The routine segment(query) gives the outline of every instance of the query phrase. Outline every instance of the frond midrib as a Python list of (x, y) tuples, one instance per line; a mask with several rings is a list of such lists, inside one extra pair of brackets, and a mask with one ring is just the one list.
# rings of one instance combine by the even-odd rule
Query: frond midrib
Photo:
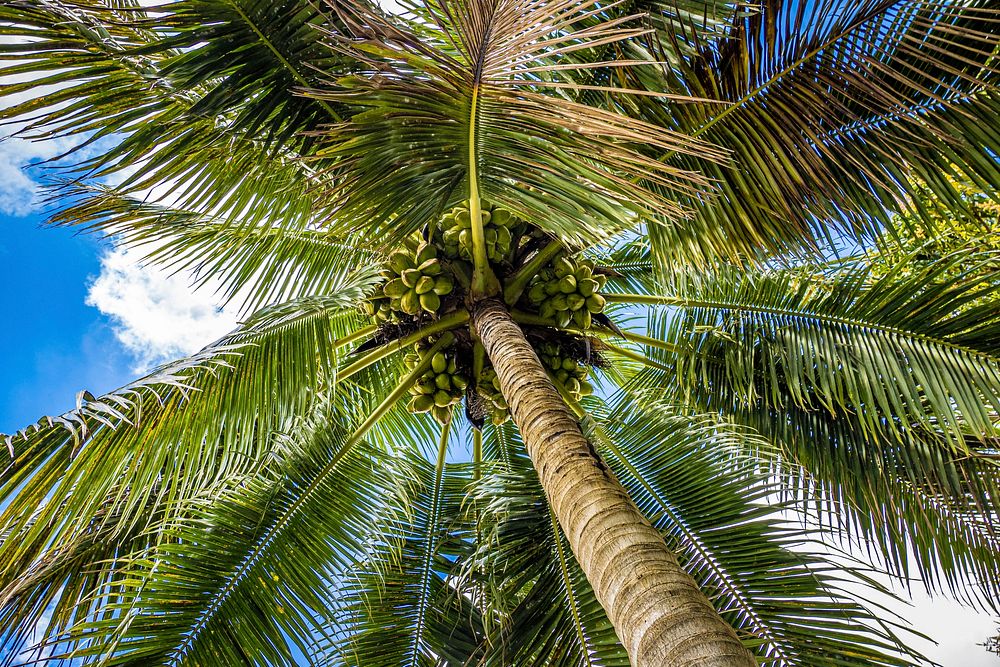
[(569, 565), (563, 548), (562, 539), (557, 520), (551, 506), (546, 502), (551, 525), (554, 544), (560, 566), (560, 571), (567, 596), (567, 604), (570, 608), (574, 623), (574, 627), (580, 644), (582, 654), (588, 667), (593, 667), (588, 643), (580, 616), (577, 601), (569, 571)]
[(700, 308), (711, 308), (773, 315), (806, 320), (814, 320), (855, 329), (875, 331), (900, 338), (920, 341), (949, 349), (996, 364), (1000, 364), (1000, 357), (927, 334), (860, 319), (822, 313), (806, 309), (799, 310), (743, 303), (718, 299), (696, 299), (674, 296), (621, 295), (622, 301), (629, 300), (639, 303), (643, 302), (689, 309)]
[(783, 78), (868, 22), (882, 15), (892, 7), (905, 0), (889, 0), (866, 15), (857, 19), (835, 35), (831, 36), (825, 41), (770, 77), (758, 86), (744, 94), (741, 98), (733, 102), (715, 116), (700, 127), (689, 133), (693, 137), (700, 136), (714, 125), (732, 113), (743, 108), (744, 104), (750, 101), (759, 94), (779, 82)]
[(260, 560), (262, 556), (288, 526), (291, 520), (319, 488), (328, 476), (334, 472), (339, 464), (354, 448), (355, 441), (351, 440), (342, 444), (340, 450), (315, 476), (308, 486), (284, 512), (277, 516), (271, 525), (254, 543), (252, 548), (245, 556), (239, 565), (225, 580), (223, 586), (210, 597), (207, 605), (181, 643), (172, 653), (165, 663), (173, 667), (179, 667), (184, 664), (190, 650), (209, 624), (239, 585), (243, 583), (247, 574)]
[(895, 111), (877, 114), (870, 118), (829, 130), (816, 136), (818, 142), (840, 139), (845, 135), (852, 133), (864, 132), (873, 128), (879, 123), (887, 121), (894, 122), (909, 116), (916, 118), (923, 112), (928, 112), (948, 105), (961, 104), (968, 102), (981, 95), (984, 89), (977, 89), (966, 94), (954, 95), (943, 100), (931, 99), (919, 104), (899, 109)]
[[(234, 0), (224, 0), (241, 18), (254, 33), (262, 44), (266, 46), (284, 67), (303, 88), (311, 88), (310, 84), (304, 77), (280, 51), (274, 43), (262, 32), (260, 28), (243, 10)], [(336, 122), (343, 120), (324, 99), (316, 101), (330, 116)]]
[(451, 421), (443, 425), (436, 464), (431, 509), (428, 518), (425, 538), (427, 546), (425, 557), (421, 565), (420, 580), (420, 596), (417, 602), (417, 618), (413, 635), (413, 642), (411, 648), (411, 658), (413, 666), (419, 664), (420, 646), (426, 620), (426, 613), (430, 605), (430, 580), (436, 548), (434, 537), (437, 527), (443, 490), (444, 471), (446, 466), (446, 455)]
[[(784, 643), (774, 633), (769, 624), (762, 619), (740, 589), (733, 581), (731, 576), (718, 562), (716, 557), (704, 546), (700, 537), (692, 532), (686, 523), (650, 484), (613, 442), (610, 437), (602, 437), (603, 443), (632, 476), (656, 502), (664, 514), (670, 519), (672, 523), (685, 533), (691, 543), (718, 579), (726, 584), (725, 588), (733, 594), (739, 606), (753, 621), (758, 631), (764, 631), (771, 644), (781, 655), (782, 659), (787, 661), (794, 660), (787, 655)], [(793, 661), (788, 664), (797, 664)]]

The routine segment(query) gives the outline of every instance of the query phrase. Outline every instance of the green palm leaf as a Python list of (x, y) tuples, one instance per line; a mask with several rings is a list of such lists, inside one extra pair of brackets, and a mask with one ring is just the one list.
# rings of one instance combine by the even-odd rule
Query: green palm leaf
[[(233, 221), (203, 213), (147, 202), (112, 189), (98, 186), (74, 186), (63, 189), (63, 195), (77, 202), (58, 211), (51, 219), (54, 224), (74, 227), (112, 237), (118, 245), (136, 249), (145, 264), (154, 264), (178, 271), (189, 271), (198, 285), (210, 280), (217, 285), (224, 301), (239, 297), (245, 309), (252, 311), (267, 305), (307, 296), (330, 294), (359, 265), (373, 265), (379, 259), (372, 249), (340, 238), (311, 224), (301, 229), (288, 229), (269, 219), (258, 224)], [(267, 204), (264, 210), (280, 210), (280, 199)], [(257, 192), (262, 202), (268, 193)]]
[(929, 590), (943, 591), (979, 608), (994, 610), (1000, 589), (997, 573), (1000, 569), (997, 504), (1000, 468), (992, 457), (950, 453), (933, 434), (902, 432), (903, 443), (865, 435), (862, 427), (851, 417), (833, 419), (824, 413), (788, 407), (778, 411), (756, 406), (728, 410), (727, 417), (751, 427), (779, 448), (783, 459), (779, 466), (785, 474), (789, 493), (797, 497), (803, 511), (829, 524), (840, 533), (845, 544), (867, 544), (907, 587), (917, 578)]
[(405, 456), (406, 473), (402, 474), (391, 504), (397, 509), (375, 525), (375, 538), (362, 559), (340, 585), (341, 602), (340, 637), (328, 649), (335, 665), (412, 665), (475, 664), (482, 626), (479, 615), (456, 582), (460, 558), (468, 552), (472, 529), (462, 509), (468, 466), (446, 462), (450, 427), (445, 427), (440, 435), (435, 464), (416, 456)]
[[(927, 584), (988, 605), (998, 587), (996, 549), (998, 470), (989, 453), (996, 448), (996, 415), (1000, 386), (995, 352), (996, 326), (995, 287), (971, 270), (976, 254), (963, 253), (904, 273), (915, 265), (909, 258), (880, 278), (872, 275), (870, 266), (849, 264), (827, 275), (775, 270), (753, 275), (717, 272), (669, 298), (651, 297), (674, 305), (651, 320), (651, 332), (669, 348), (646, 350), (654, 362), (631, 380), (630, 391), (641, 393), (653, 387), (672, 400), (752, 426), (782, 449), (780, 465), (803, 491), (817, 491), (815, 509), (850, 535), (855, 531), (878, 546), (880, 557), (902, 578), (913, 563)], [(966, 278), (951, 279), (957, 267), (971, 271)]]
[[(361, 7), (342, 10), (343, 20), (364, 37), (360, 42), (331, 31), (331, 45), (371, 64), (365, 74), (338, 78), (310, 93), (317, 98), (351, 106), (350, 121), (328, 129), (322, 156), (333, 161), (326, 196), (340, 203), (336, 216), (339, 229), (377, 229), (380, 236), (397, 239), (436, 218), (444, 208), (468, 198), (466, 180), (474, 177), (483, 197), (505, 206), (573, 244), (591, 243), (627, 228), (655, 212), (674, 218), (682, 213), (674, 200), (628, 180), (630, 174), (674, 192), (698, 193), (706, 184), (697, 174), (669, 167), (643, 154), (646, 146), (722, 159), (723, 154), (627, 116), (583, 105), (538, 91), (578, 87), (560, 75), (564, 68), (553, 63), (557, 55), (627, 38), (644, 30), (618, 28), (625, 18), (609, 19), (576, 30), (574, 24), (600, 10), (591, 4), (570, 8), (559, 3), (497, 7), (483, 0), (426, 6), (427, 22), (418, 32)], [(386, 162), (395, 167), (387, 174)]]
[(100, 617), (82, 622), (67, 633), (67, 640), (80, 648), (66, 656), (106, 665), (260, 664), (294, 665), (316, 640), (336, 603), (336, 580), (355, 559), (370, 525), (371, 513), (392, 486), (393, 478), (382, 465), (374, 465), (384, 457), (369, 447), (356, 446), (342, 426), (342, 414), (326, 416), (320, 424), (299, 430), (272, 454), (276, 459), (248, 476), (235, 480), (213, 497), (194, 498), (176, 513), (182, 518), (157, 527), (157, 545), (123, 559), (105, 594), (99, 594)]
[(26, 138), (75, 137), (80, 141), (71, 152), (80, 158), (74, 172), (93, 178), (118, 173), (124, 191), (141, 192), (154, 188), (164, 189), (181, 206), (239, 216), (244, 223), (258, 223), (264, 218), (300, 227), (311, 218), (316, 199), (308, 194), (308, 169), (297, 160), (315, 142), (303, 133), (340, 118), (331, 105), (294, 95), (293, 89), (314, 85), (319, 79), (315, 66), (348, 72), (353, 63), (319, 45), (315, 26), (332, 20), (308, 1), (228, 0), (224, 2), (185, 0), (145, 9), (131, 3), (105, 5), (87, 2), (10, 2), (0, 9), (1, 33), (15, 39), (2, 47), (3, 59), (15, 61), (0, 71), (27, 79), (5, 88), (4, 95), (31, 95), (1, 112), (0, 119), (24, 124), (18, 133)]
[[(876, 278), (866, 264), (849, 265), (827, 276), (780, 270), (752, 273), (718, 270), (683, 287), (675, 295), (640, 299), (675, 307), (677, 313), (663, 313), (654, 320), (650, 333), (681, 348), (676, 360), (676, 381), (685, 384), (685, 392), (714, 389), (723, 378), (746, 404), (758, 400), (779, 408), (789, 401), (802, 409), (854, 414), (868, 432), (894, 432), (883, 420), (940, 433), (963, 446), (962, 432), (981, 438), (996, 436), (995, 414), (1000, 408), (1000, 361), (995, 348), (1000, 323), (993, 305), (997, 287), (981, 276), (945, 281), (958, 266), (989, 266), (988, 258), (964, 251), (906, 275), (911, 262), (906, 258), (885, 275)], [(720, 367), (725, 376), (713, 374)]]
[(650, 227), (649, 236), (665, 268), (670, 257), (747, 259), (769, 252), (797, 249), (837, 237), (838, 233), (870, 234), (889, 221), (888, 211), (904, 209), (903, 195), (918, 195), (907, 179), (912, 175), (926, 180), (947, 205), (960, 212), (964, 207), (958, 192), (945, 181), (944, 174), (963, 174), (987, 190), (1000, 188), (1000, 171), (995, 162), (1000, 136), (992, 125), (975, 119), (995, 117), (999, 111), (996, 8), (987, 0), (958, 4), (945, 0), (827, 0), (819, 2), (780, 0), (763, 4), (758, 11), (734, 10), (726, 34), (711, 36), (682, 22), (664, 23), (651, 48), (666, 57), (686, 44), (693, 53), (673, 62), (671, 68), (653, 77), (646, 68), (625, 79), (624, 85), (693, 95), (728, 102), (725, 106), (656, 104), (643, 97), (633, 103), (639, 117), (732, 150), (737, 169), (729, 169), (677, 154), (672, 163), (719, 179), (721, 197), (695, 208), (694, 218), (682, 225)]
[(507, 464), (500, 464), (475, 487), (472, 493), (483, 513), (483, 537), (469, 566), (467, 577), (480, 583), (491, 624), (487, 626), (486, 651), (480, 665), (536, 664), (599, 667), (628, 666), (628, 658), (603, 610), (575, 560), (546, 500), (542, 489), (524, 453), (521, 449)]

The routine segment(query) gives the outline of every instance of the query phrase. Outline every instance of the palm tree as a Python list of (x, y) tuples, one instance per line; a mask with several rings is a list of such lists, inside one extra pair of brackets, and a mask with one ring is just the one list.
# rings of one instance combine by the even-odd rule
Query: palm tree
[[(77, 409), (6, 438), (11, 460), (0, 473), (0, 626), (8, 663), (26, 654), (104, 664), (150, 664), (539, 665), (908, 665), (917, 661), (883, 611), (849, 593), (872, 565), (986, 607), (998, 600), (997, 450), (1000, 373), (996, 280), (956, 273), (956, 266), (996, 266), (970, 248), (914, 269), (908, 257), (878, 274), (864, 257), (832, 261), (823, 254), (877, 237), (896, 222), (933, 225), (913, 196), (915, 178), (931, 186), (941, 205), (961, 215), (966, 201), (942, 174), (968, 178), (990, 193), (1000, 184), (998, 10), (987, 0), (831, 0), (742, 4), (464, 0), (409, 5), (397, 16), (360, 1), (176, 0), (151, 8), (132, 0), (8, 0), (0, 9), (9, 108), (3, 114), (23, 137), (78, 139), (53, 176), (53, 222), (110, 235), (144, 251), (148, 263), (190, 270), (254, 313), (232, 334), (109, 395), (80, 394)], [(811, 543), (824, 537), (866, 542), (872, 562), (852, 565)]]

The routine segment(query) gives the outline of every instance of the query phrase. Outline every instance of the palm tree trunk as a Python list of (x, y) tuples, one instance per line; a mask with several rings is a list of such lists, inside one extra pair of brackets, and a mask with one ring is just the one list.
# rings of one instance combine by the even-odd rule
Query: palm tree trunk
[(572, 412), (564, 403), (521, 330), (498, 300), (480, 301), (474, 313), (475, 326), (501, 382), (502, 389), (548, 499), (576, 557), (610, 619), (634, 667), (754, 667), (756, 662), (741, 644), (733, 629), (721, 618), (690, 576), (682, 569), (656, 529), (649, 524), (582, 433)]

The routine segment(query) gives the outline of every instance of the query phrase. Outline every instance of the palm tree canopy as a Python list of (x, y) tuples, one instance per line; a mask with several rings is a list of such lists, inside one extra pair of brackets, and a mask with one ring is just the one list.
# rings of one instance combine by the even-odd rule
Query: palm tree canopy
[[(440, 424), (400, 402), (449, 344), (469, 346), (464, 305), (430, 308), (431, 317), (374, 326), (364, 308), (394, 308), (385, 280), (390, 258), (414, 252), (413, 233), (439, 240), (465, 204), (519, 221), (521, 233), (492, 265), (508, 291), (522, 265), (544, 274), (547, 247), (606, 282), (593, 326), (553, 320), (520, 284), (509, 305), (537, 350), (582, 374), (559, 380), (592, 445), (750, 650), (772, 665), (908, 665), (917, 662), (885, 611), (849, 593), (875, 567), (989, 609), (999, 598), (1000, 267), (995, 250), (967, 244), (929, 256), (919, 247), (873, 257), (844, 247), (931, 233), (946, 215), (967, 219), (970, 186), (996, 200), (1000, 177), (1000, 12), (987, 0), (780, 0), (756, 6), (700, 3), (434, 0), (391, 15), (364, 1), (176, 0), (152, 6), (130, 0), (13, 0), (0, 6), (0, 75), (15, 77), (2, 118), (23, 138), (72, 138), (75, 147), (52, 167), (53, 222), (112, 236), (156, 263), (224, 284), (224, 298), (241, 300), (249, 317), (228, 336), (105, 397), (82, 395), (77, 408), (5, 438), (10, 456), (0, 472), (0, 653), (11, 663), (41, 623), (45, 655), (104, 664), (297, 664), (303, 655), (328, 665), (628, 665), (628, 658), (549, 508), (516, 429), (508, 420), (482, 424), (482, 397)], [(870, 563), (831, 557), (821, 541), (871, 545)], [(487, 368), (449, 355), (475, 388)], [(455, 294), (474, 291), (457, 267)], [(599, 391), (582, 391), (588, 372)]]

